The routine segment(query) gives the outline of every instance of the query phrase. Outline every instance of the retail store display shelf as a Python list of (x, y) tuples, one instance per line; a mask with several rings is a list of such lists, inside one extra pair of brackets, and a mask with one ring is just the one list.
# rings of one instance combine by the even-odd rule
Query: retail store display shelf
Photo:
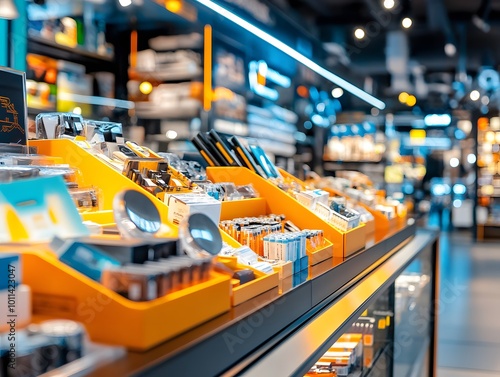
[[(374, 220), (366, 224), (365, 229), (366, 235), (370, 235), (376, 232), (385, 232), (390, 229), (393, 229), (397, 225), (398, 221), (404, 221), (407, 217), (401, 218), (397, 218), (389, 219), (379, 211), (378, 211), (367, 205), (363, 203), (358, 203), (367, 210), (374, 216)], [(284, 170), (280, 169), (281, 175), (288, 179), (292, 180), (302, 188), (307, 188), (307, 183), (300, 180)], [(344, 193), (334, 189), (328, 188), (323, 188), (323, 190), (327, 192), (332, 196), (339, 196), (349, 198), (349, 196)]]
[[(136, 375), (141, 373), (161, 375), (174, 375), (181, 371), (186, 375), (195, 375), (202, 371), (204, 375), (219, 375), (243, 360), (245, 365), (250, 365), (255, 357), (259, 357), (278, 346), (286, 338), (328, 308), (348, 290), (352, 288), (380, 266), (403, 253), (405, 262), (409, 255), (415, 255), (430, 242), (436, 238), (434, 233), (425, 231), (421, 237), (413, 240), (416, 230), (416, 224), (398, 227), (373, 245), (347, 259), (336, 259), (327, 271), (311, 279), (278, 297), (274, 297), (264, 294), (233, 308), (228, 312), (149, 351), (140, 353), (129, 351), (124, 358), (100, 368), (89, 375), (94, 377), (110, 375)], [(381, 289), (389, 283), (381, 280), (375, 289)]]
[[(265, 212), (260, 214), (284, 214), (301, 229), (318, 229), (323, 230), (325, 238), (333, 243), (333, 256), (342, 258), (347, 257), (359, 251), (365, 246), (366, 238), (366, 230), (364, 224), (345, 232), (341, 231), (328, 222), (322, 219), (310, 209), (300, 204), (297, 200), (286, 193), (272, 183), (246, 168), (234, 167), (209, 167), (207, 170), (207, 177), (214, 182), (233, 182), (237, 185), (246, 185), (251, 183), (262, 198), (266, 200)], [(247, 215), (240, 213), (239, 217)]]
[[(268, 215), (270, 212), (277, 213), (272, 210), (277, 208), (273, 207), (272, 200), (262, 197), (258, 198), (223, 202), (221, 209), (221, 220), (227, 220), (245, 217), (257, 217), (263, 215)], [(308, 253), (309, 275), (313, 272), (314, 266), (332, 258), (334, 255), (334, 244), (326, 237), (324, 245)], [(290, 220), (295, 224), (303, 229), (310, 228), (306, 226), (310, 223), (307, 217), (298, 217), (294, 209), (298, 203), (293, 206), (283, 210), (280, 214), (284, 214), (288, 220)]]
[[(158, 344), (229, 310), (230, 306), (230, 280), (227, 276), (215, 274), (207, 281), (148, 302), (134, 302), (107, 288), (59, 261), (53, 253), (39, 248), (21, 250), (24, 282), (33, 288), (32, 308), (35, 321), (39, 321), (56, 318), (65, 318), (84, 323), (91, 340), (97, 342), (125, 346), (131, 349), (146, 350)], [(98, 316), (89, 304), (89, 299), (97, 300), (100, 304)], [(170, 323), (169, 327), (161, 325), (165, 323)]]

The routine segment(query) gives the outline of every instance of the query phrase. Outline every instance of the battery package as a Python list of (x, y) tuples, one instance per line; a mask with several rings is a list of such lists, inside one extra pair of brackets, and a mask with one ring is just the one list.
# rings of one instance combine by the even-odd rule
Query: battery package
[(82, 241), (100, 249), (123, 264), (128, 263), (136, 263), (141, 264), (147, 261), (157, 260), (161, 258), (166, 258), (170, 256), (177, 255), (178, 239), (153, 239), (149, 240), (139, 239), (129, 239), (126, 244), (121, 240), (90, 238), (85, 239), (82, 239)]

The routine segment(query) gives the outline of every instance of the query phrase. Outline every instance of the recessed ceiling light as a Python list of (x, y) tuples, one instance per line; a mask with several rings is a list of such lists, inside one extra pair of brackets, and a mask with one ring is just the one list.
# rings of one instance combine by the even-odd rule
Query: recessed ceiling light
[(384, 0), (383, 4), (384, 8), (389, 9), (390, 9), (394, 8), (395, 4), (395, 1), (393, 0)]
[(354, 34), (356, 38), (361, 40), (362, 39), (365, 37), (365, 32), (362, 28), (359, 28), (355, 29), (355, 30)]
[(334, 98), (340, 98), (343, 94), (343, 89), (341, 88), (336, 88), (332, 90), (332, 93), (331, 93)]
[(452, 43), (446, 43), (444, 47), (444, 50), (447, 56), (452, 57), (456, 54), (456, 46)]
[(132, 4), (132, 0), (119, 0), (120, 5), (123, 7), (127, 7), (131, 5)]
[(473, 101), (477, 101), (480, 97), (480, 95), (479, 91), (475, 90), (471, 91), (470, 95), (470, 99)]
[(412, 25), (412, 19), (408, 17), (405, 17), (402, 21), (402, 26), (407, 29), (411, 27)]

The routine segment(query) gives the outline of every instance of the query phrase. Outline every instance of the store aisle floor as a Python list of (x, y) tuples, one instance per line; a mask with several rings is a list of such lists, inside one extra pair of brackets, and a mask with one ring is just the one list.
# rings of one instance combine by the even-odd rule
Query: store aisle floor
[(439, 326), (438, 377), (481, 377), (500, 376), (500, 242), (480, 243), (473, 243), (469, 234), (443, 234), (441, 238), (441, 288)]

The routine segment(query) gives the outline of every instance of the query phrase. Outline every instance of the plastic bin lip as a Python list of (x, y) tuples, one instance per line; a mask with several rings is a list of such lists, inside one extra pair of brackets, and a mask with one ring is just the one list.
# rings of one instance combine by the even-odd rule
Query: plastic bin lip
[[(162, 306), (167, 302), (175, 300), (181, 297), (186, 296), (199, 290), (219, 283), (228, 279), (224, 276), (212, 271), (210, 280), (198, 284), (150, 301), (138, 302), (132, 301), (109, 289), (104, 287), (99, 283), (76, 271), (58, 260), (54, 252), (47, 250), (25, 250), (22, 254), (27, 254), (44, 260), (71, 275), (76, 279), (81, 281), (90, 286), (104, 296), (116, 302), (125, 308), (141, 311), (145, 311), (155, 307)], [(36, 286), (33, 291), (36, 292)]]

